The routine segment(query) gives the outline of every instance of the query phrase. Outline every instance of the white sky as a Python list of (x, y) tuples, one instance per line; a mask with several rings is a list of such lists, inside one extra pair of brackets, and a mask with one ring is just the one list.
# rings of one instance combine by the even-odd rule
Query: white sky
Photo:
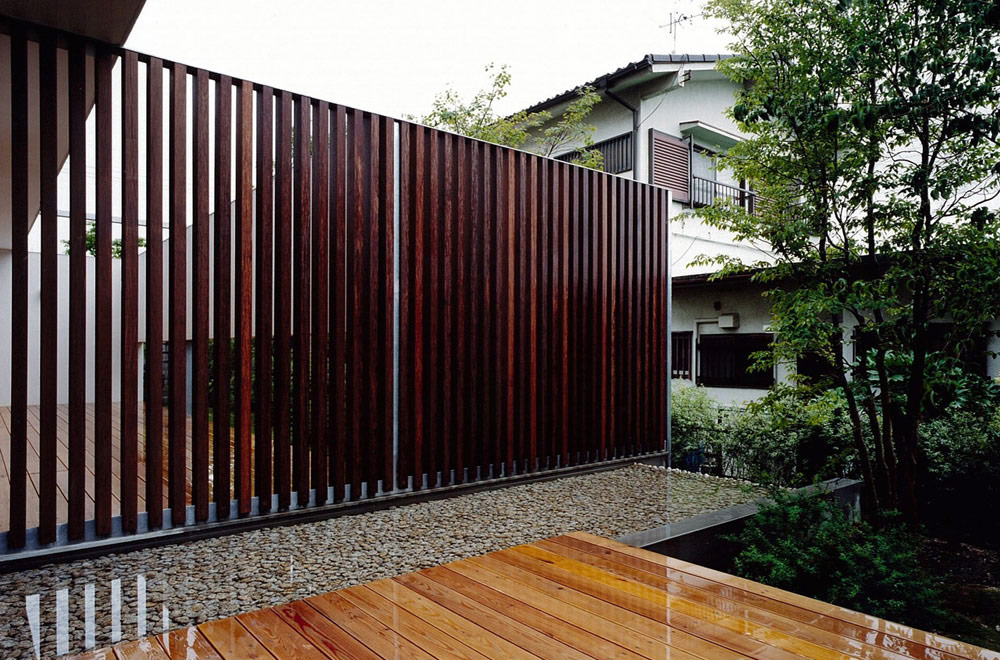
[[(454, 0), (405, 1), (401, 0), (147, 0), (126, 44), (131, 49), (324, 99), (392, 116), (425, 113), (435, 94), (450, 85), (466, 97), (485, 85), (484, 67), (490, 62), (511, 65), (511, 92), (500, 109), (505, 112), (517, 110), (652, 53), (671, 53), (674, 39), (665, 26), (671, 12), (699, 15), (704, 0), (492, 0), (485, 2)], [(727, 41), (706, 19), (697, 17), (679, 28), (677, 53), (727, 52)]]

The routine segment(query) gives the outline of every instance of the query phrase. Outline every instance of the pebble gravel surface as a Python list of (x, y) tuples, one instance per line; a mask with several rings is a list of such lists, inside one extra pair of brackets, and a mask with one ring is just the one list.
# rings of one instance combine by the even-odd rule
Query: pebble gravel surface
[[(221, 617), (225, 617), (581, 529), (611, 538), (763, 497), (764, 491), (743, 482), (636, 464), (607, 471), (516, 486), (311, 523), (252, 531), (223, 537), (48, 566), (0, 576), (0, 658), (28, 658), (57, 656), (60, 651), (77, 653), (94, 644), (99, 647)], [(89, 633), (86, 614), (90, 600), (94, 623)], [(113, 625), (115, 609), (121, 624)]]

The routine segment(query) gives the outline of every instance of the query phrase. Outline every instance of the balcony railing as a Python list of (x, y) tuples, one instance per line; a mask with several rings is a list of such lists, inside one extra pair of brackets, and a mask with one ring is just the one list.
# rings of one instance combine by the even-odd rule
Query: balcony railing
[(729, 185), (717, 181), (696, 176), (691, 176), (691, 202), (694, 207), (702, 207), (711, 205), (721, 200), (733, 203), (750, 213), (755, 213), (757, 206), (757, 198), (756, 194), (747, 189)]

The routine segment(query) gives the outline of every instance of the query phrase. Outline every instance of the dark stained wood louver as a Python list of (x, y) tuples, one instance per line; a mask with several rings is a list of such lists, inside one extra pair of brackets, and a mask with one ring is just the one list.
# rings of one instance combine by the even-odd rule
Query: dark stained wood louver
[(684, 140), (650, 128), (649, 134), (650, 138), (650, 183), (667, 188), (673, 192), (674, 201), (686, 203), (690, 201), (690, 145)]

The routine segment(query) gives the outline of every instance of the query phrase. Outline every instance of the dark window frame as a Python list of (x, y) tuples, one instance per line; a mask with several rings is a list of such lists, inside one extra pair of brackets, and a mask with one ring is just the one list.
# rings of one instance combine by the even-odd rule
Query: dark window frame
[(709, 387), (720, 387), (744, 389), (768, 389), (776, 383), (774, 367), (764, 372), (757, 371), (751, 372), (747, 371), (752, 353), (765, 350), (774, 338), (773, 333), (727, 333), (699, 335), (697, 345), (697, 384)]
[(685, 380), (694, 381), (694, 360), (693, 331), (678, 331), (671, 333), (671, 378)]

